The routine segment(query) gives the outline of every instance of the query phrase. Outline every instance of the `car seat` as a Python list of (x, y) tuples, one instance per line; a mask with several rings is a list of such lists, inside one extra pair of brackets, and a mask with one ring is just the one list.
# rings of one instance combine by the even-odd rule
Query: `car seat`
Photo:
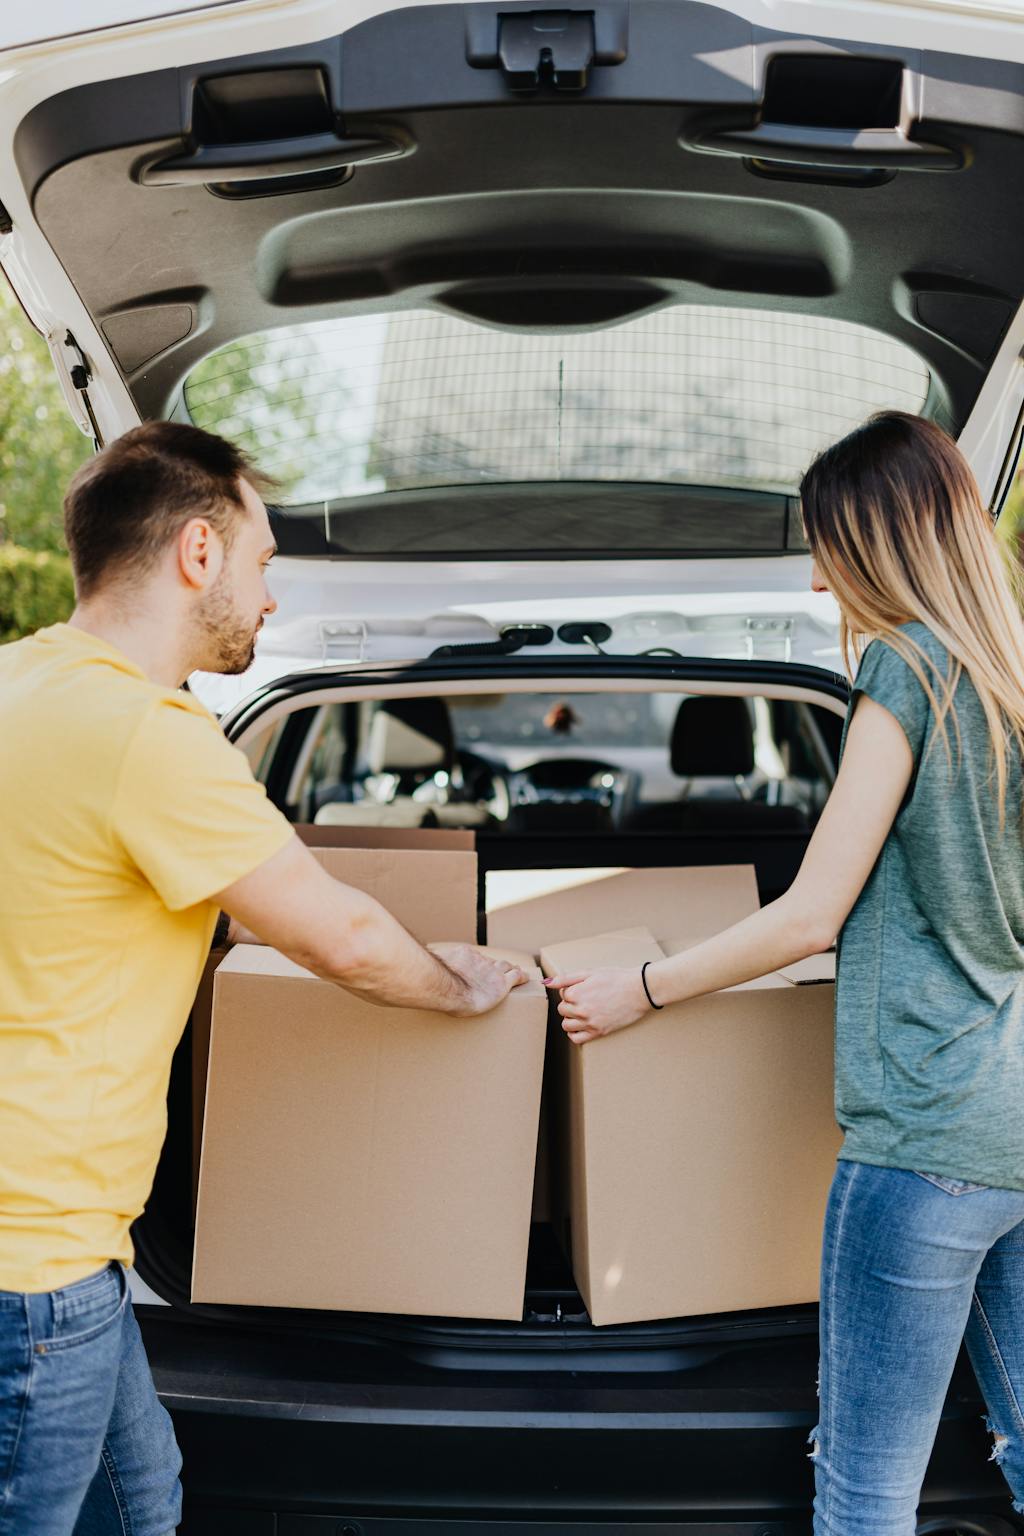
[(363, 798), (355, 801), (330, 800), (319, 808), (313, 820), (320, 825), (444, 826), (473, 827), (487, 822), (487, 808), (456, 799), (460, 776), (450, 713), (444, 700), (434, 696), (381, 701), (371, 720), (366, 755), (367, 774), (362, 782)]
[(754, 725), (751, 704), (742, 696), (706, 696), (686, 698), (677, 712), (670, 743), (671, 769), (684, 783), (679, 800), (641, 805), (630, 819), (629, 831), (712, 831), (733, 832), (808, 828), (807, 818), (797, 807), (770, 804), (753, 798), (755, 779)]

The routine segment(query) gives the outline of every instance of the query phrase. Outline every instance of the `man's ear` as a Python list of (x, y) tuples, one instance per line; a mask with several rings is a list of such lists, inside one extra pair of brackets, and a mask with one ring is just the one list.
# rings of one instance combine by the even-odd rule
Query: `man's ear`
[(178, 536), (176, 547), (178, 569), (186, 585), (197, 590), (207, 590), (217, 578), (223, 566), (224, 556), (223, 543), (218, 533), (207, 519), (195, 516), (183, 526)]

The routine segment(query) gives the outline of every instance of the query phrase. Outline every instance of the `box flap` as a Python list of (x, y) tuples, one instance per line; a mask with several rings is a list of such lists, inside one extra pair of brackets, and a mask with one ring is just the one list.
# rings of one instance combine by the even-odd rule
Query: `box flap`
[(478, 946), (483, 954), (495, 959), (513, 963), (520, 967), (531, 981), (543, 982), (543, 978), (541, 970), (533, 956), (525, 952), (487, 945), (489, 946)]
[(314, 982), (320, 980), (312, 972), (293, 961), (276, 949), (265, 945), (240, 943), (233, 946), (216, 968), (216, 975), (249, 975), (296, 978)]
[(293, 828), (301, 841), (311, 848), (351, 848), (434, 851), (475, 851), (475, 834), (472, 830), (419, 828), (395, 828), (364, 826), (340, 826), (299, 823)]
[(664, 953), (647, 927), (636, 927), (543, 946), (541, 950), (541, 967), (545, 975), (571, 974), (578, 970), (589, 970), (605, 966), (639, 966), (647, 962), (664, 958)]
[[(305, 981), (328, 987), (337, 985), (317, 976), (282, 953), (268, 946), (253, 944), (236, 944), (224, 957), (216, 969), (216, 975), (251, 976)], [(527, 975), (527, 984), (513, 990), (510, 996), (529, 995), (535, 996), (544, 979), (534, 958), (521, 952), (481, 947), (481, 952), (497, 959), (503, 959), (519, 965)]]
[[(573, 940), (565, 944), (544, 946), (541, 953), (542, 968), (546, 975), (558, 974), (552, 967), (557, 958), (560, 971), (565, 974), (575, 969), (591, 969), (601, 966), (631, 966), (678, 954), (695, 946), (688, 940), (654, 940), (648, 928), (635, 928), (597, 935), (585, 940)], [(775, 972), (721, 990), (731, 992), (769, 988), (792, 984), (788, 978), (783, 981), (781, 972)]]
[(488, 870), (486, 874), (486, 908), (489, 913), (512, 907), (547, 896), (556, 895), (582, 885), (588, 885), (609, 877), (629, 873), (629, 866), (587, 866), (575, 868), (509, 869)]
[(374, 897), (420, 942), (454, 942), (475, 943), (477, 936), (477, 856), (473, 851), (412, 849), (363, 849), (339, 848), (311, 848), (313, 854), (331, 876)]
[(649, 929), (657, 941), (671, 934), (687, 933), (695, 942), (728, 928), (760, 908), (755, 871), (753, 865), (734, 865), (632, 870), (561, 888), (535, 898), (496, 907), (488, 897), (487, 939), (492, 943), (538, 952), (543, 947), (616, 929), (626, 915)]
[(830, 951), (810, 956), (781, 968), (778, 973), (797, 985), (834, 982), (836, 978), (836, 955), (834, 951)]

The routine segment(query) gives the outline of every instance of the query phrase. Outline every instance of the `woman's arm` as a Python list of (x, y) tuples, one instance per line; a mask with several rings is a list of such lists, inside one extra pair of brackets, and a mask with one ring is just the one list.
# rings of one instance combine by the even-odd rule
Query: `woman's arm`
[[(889, 710), (863, 694), (856, 703), (838, 776), (792, 886), (783, 896), (720, 934), (680, 954), (651, 963), (646, 970), (647, 985), (655, 1004), (682, 1001), (762, 976), (831, 946), (874, 866), (910, 783), (914, 760), (903, 729)], [(582, 1043), (636, 1021), (650, 1010), (638, 970), (609, 969), (552, 978), (546, 984), (561, 989), (563, 1027), (573, 1043)]]

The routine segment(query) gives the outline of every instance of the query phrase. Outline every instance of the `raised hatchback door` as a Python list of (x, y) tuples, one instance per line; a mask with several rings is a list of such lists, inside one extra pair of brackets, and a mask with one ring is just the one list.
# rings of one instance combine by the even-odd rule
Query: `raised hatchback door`
[[(351, 7), (339, 34), (336, 7), (234, 9), (145, 23), (81, 48), (17, 52), (0, 90), (0, 132), (14, 152), (0, 185), (11, 228), (2, 257), (17, 287), (77, 342), (100, 435), (140, 415), (190, 415), (260, 445), (281, 467), (303, 549), (354, 555), (459, 553), (459, 537), (488, 554), (708, 552), (738, 544), (782, 553), (798, 534), (787, 498), (810, 451), (879, 403), (929, 412), (960, 434), (987, 383), (1005, 449), (1018, 370), (1004, 346), (1024, 292), (1017, 251), (1024, 215), (1004, 191), (1019, 182), (1024, 148), (1024, 40), (1018, 23), (958, 34), (946, 12), (899, 35), (878, 5), (847, 10), (848, 37), (771, 29), (772, 9), (755, 1), (615, 0), (545, 11), (473, 1), (463, 4)], [(477, 491), (447, 520), (426, 493), (440, 486)], [(498, 488), (539, 483), (553, 488), (538, 518), (536, 497), (502, 497)], [(993, 485), (1000, 452), (975, 431)], [(727, 514), (707, 488), (737, 492)]]

